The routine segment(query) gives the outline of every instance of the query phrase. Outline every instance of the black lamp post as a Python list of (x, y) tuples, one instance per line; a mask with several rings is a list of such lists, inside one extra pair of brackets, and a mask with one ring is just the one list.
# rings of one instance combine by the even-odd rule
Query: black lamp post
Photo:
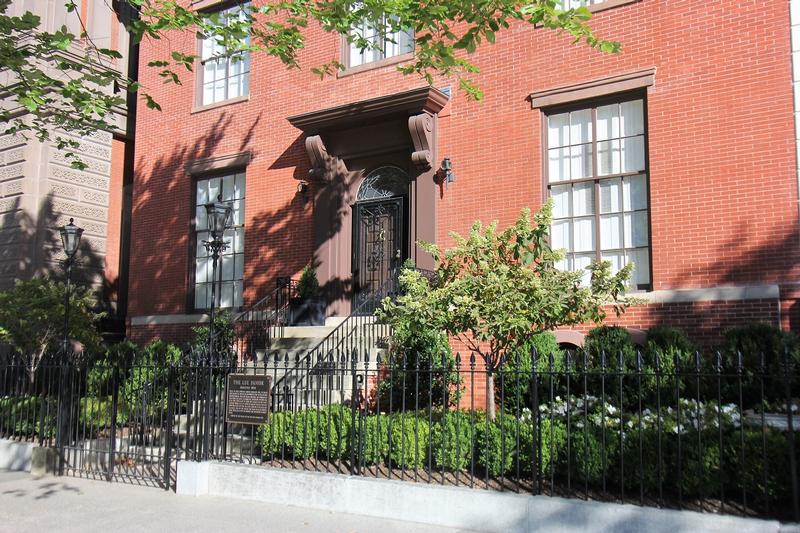
[(67, 279), (64, 304), (65, 309), (64, 314), (64, 327), (62, 345), (63, 355), (66, 357), (69, 341), (68, 337), (69, 317), (70, 306), (69, 305), (69, 299), (71, 287), (71, 281), (72, 267), (74, 263), (74, 258), (78, 248), (81, 236), (84, 230), (74, 224), (74, 219), (70, 217), (69, 224), (60, 228), (60, 232), (64, 251), (67, 257), (64, 263), (67, 275)]
[(229, 243), (223, 240), (224, 231), (230, 226), (232, 213), (232, 209), (230, 205), (222, 202), (220, 194), (215, 201), (204, 205), (207, 215), (207, 228), (210, 235), (210, 239), (202, 242), (207, 251), (212, 257), (212, 285), (209, 333), (209, 358), (213, 354), (215, 329), (214, 324), (216, 302), (217, 263), (220, 257), (221, 253), (227, 249)]

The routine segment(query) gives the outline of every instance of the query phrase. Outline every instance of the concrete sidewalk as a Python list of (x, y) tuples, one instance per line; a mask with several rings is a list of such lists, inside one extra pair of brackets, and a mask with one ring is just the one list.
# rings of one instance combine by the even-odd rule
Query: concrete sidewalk
[(0, 472), (0, 532), (18, 533), (52, 531), (63, 533), (114, 532), (237, 532), (304, 533), (319, 532), (342, 533), (441, 533), (463, 531), (408, 522), (394, 521), (256, 502), (212, 497), (189, 498), (176, 496), (173, 492), (152, 488), (65, 477), (32, 478), (28, 473)]

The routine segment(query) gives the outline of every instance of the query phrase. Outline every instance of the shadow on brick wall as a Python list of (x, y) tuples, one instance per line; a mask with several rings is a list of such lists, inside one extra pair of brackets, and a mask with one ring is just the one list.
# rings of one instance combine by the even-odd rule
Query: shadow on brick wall
[[(70, 215), (54, 211), (54, 195), (50, 193), (40, 201), (36, 214), (31, 213), (22, 206), (21, 198), (17, 197), (2, 217), (0, 224), (0, 258), (2, 266), (2, 275), (0, 279), (0, 288), (10, 287), (16, 279), (28, 279), (34, 277), (48, 277), (65, 282), (66, 276), (63, 262), (65, 258), (59, 230), (64, 225), (69, 222)], [(104, 254), (96, 248), (91, 229), (87, 227), (75, 256), (72, 277), (74, 283), (91, 287), (97, 292), (98, 310), (113, 314), (114, 304), (110, 295), (115, 294), (118, 279), (108, 280), (104, 277)], [(75, 216), (75, 223), (79, 226), (85, 226), (92, 223)]]

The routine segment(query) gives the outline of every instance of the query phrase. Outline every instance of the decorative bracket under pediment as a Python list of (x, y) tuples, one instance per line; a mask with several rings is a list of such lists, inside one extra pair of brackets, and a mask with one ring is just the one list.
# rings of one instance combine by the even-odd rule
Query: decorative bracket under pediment
[(428, 113), (421, 113), (421, 114), (410, 116), (408, 120), (409, 131), (414, 148), (411, 158), (413, 164), (421, 171), (426, 171), (432, 169), (433, 157), (431, 147), (433, 143), (433, 137), (434, 117)]
[(313, 135), (306, 138), (305, 143), (306, 150), (312, 167), (309, 171), (310, 180), (319, 181), (327, 183), (332, 181), (336, 176), (340, 176), (347, 173), (347, 169), (345, 163), (339, 157), (332, 155), (328, 152), (320, 135)]

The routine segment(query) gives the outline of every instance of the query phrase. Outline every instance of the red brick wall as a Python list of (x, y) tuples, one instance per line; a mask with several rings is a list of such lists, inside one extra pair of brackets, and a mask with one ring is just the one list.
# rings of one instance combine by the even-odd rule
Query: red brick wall
[[(653, 289), (794, 282), (800, 273), (798, 237), (798, 197), (793, 135), (788, 3), (771, 0), (645, 0), (595, 14), (592, 24), (600, 35), (621, 41), (625, 49), (618, 55), (603, 55), (544, 29), (518, 25), (499, 34), (497, 45), (482, 47), (472, 58), (482, 71), (474, 79), (487, 93), (484, 102), (468, 102), (453, 80), (436, 80), (437, 87), (451, 86), (455, 92), (447, 114), (438, 120), (439, 159), (449, 155), (457, 178), (438, 203), (439, 240), (447, 244), (449, 230), (465, 231), (476, 218), (510, 223), (524, 206), (538, 207), (542, 198), (541, 115), (526, 99), (529, 92), (656, 66), (656, 85), (648, 89)], [(252, 61), (250, 100), (193, 114), (193, 74), (184, 75), (183, 87), (165, 86), (147, 62), (168, 56), (172, 49), (195, 52), (195, 39), (188, 34), (142, 43), (140, 80), (165, 109), (161, 112), (140, 107), (137, 126), (129, 316), (186, 312), (192, 183), (182, 168), (187, 160), (251, 150), (254, 158), (247, 170), (245, 299), (250, 301), (267, 291), (274, 276), (296, 273), (312, 255), (311, 206), (296, 199), (296, 179), (306, 177), (308, 165), (301, 134), (286, 121), (287, 116), (423, 86), (421, 79), (399, 75), (392, 66), (321, 82), (306, 69), (339, 56), (339, 38), (312, 29), (300, 60), (306, 71), (287, 70), (275, 59), (259, 57)], [(776, 320), (777, 305), (758, 303), (699, 304), (674, 307), (632, 311), (625, 320), (642, 325), (670, 319), (707, 335), (724, 321), (755, 318)], [(713, 315), (698, 324), (693, 310)]]
[(116, 302), (118, 298), (119, 290), (118, 284), (120, 271), (120, 244), (122, 228), (123, 192), (124, 167), (127, 147), (125, 140), (115, 138), (112, 140), (111, 167), (109, 187), (108, 219), (105, 264), (105, 275), (107, 295), (110, 300)]
[[(644, 305), (632, 307), (622, 317), (616, 317), (613, 313), (608, 316), (605, 323), (609, 325), (617, 325), (629, 328), (646, 330), (652, 327), (665, 325), (679, 328), (685, 331), (690, 338), (704, 348), (715, 348), (722, 341), (725, 331), (733, 327), (756, 323), (763, 323), (779, 326), (779, 301), (774, 299), (756, 299), (743, 301), (710, 301)], [(576, 329), (585, 333), (594, 326), (587, 325)]]
[(194, 337), (192, 330), (193, 325), (189, 324), (172, 324), (168, 325), (161, 325), (155, 326), (151, 325), (141, 326), (128, 326), (128, 337), (131, 341), (140, 345), (145, 345), (156, 338), (182, 346), (191, 341)]

